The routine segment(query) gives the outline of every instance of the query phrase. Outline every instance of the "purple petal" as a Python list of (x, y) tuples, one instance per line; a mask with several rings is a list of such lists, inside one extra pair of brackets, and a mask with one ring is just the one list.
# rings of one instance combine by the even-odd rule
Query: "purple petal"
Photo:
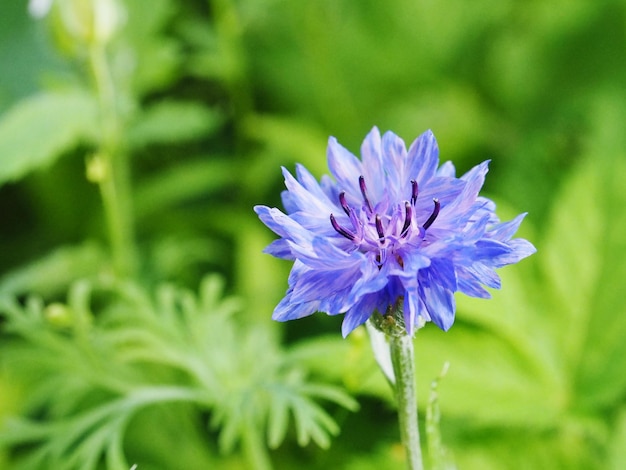
[(511, 240), (507, 243), (510, 249), (510, 252), (496, 258), (494, 261), (495, 266), (499, 267), (516, 263), (525, 258), (533, 254), (537, 251), (535, 247), (529, 241), (519, 238)]
[(371, 294), (364, 297), (346, 312), (342, 324), (342, 334), (344, 338), (357, 327), (365, 323), (376, 310), (378, 306), (378, 299), (375, 294)]
[(274, 241), (263, 250), (263, 252), (271, 255), (278, 258), (294, 260), (295, 256), (293, 255), (289, 244), (286, 240), (281, 238)]
[(294, 221), (288, 216), (283, 213), (278, 209), (259, 205), (254, 207), (256, 213), (264, 224), (278, 235), (284, 238), (291, 240), (300, 245), (307, 245), (311, 243), (312, 237), (309, 231), (305, 229), (299, 224)]
[(437, 176), (455, 178), (456, 176), (456, 171), (454, 166), (452, 162), (450, 161), (445, 161), (439, 168), (436, 173)]
[(384, 175), (386, 175), (385, 188), (387, 192), (387, 198), (392, 201), (399, 201), (409, 199), (411, 192), (410, 180), (414, 177), (408, 173), (407, 162), (407, 151), (404, 141), (392, 132), (387, 132), (383, 135), (382, 142), (383, 164)]
[(491, 229), (486, 235), (491, 238), (501, 241), (508, 241), (515, 233), (518, 229), (521, 223), (527, 214), (528, 213), (522, 213), (512, 220), (508, 222), (501, 223)]
[(379, 201), (384, 198), (387, 182), (386, 174), (387, 168), (383, 159), (383, 154), (381, 146), (381, 137), (378, 128), (374, 127), (366, 137), (363, 142), (361, 148), (361, 154), (363, 171), (363, 175), (367, 184), (369, 196), (375, 201)]
[(272, 317), (273, 320), (282, 321), (294, 320), (308, 316), (318, 311), (319, 301), (303, 303), (294, 303), (289, 293), (288, 293), (277, 306), (274, 311)]
[(445, 288), (440, 283), (428, 273), (428, 269), (420, 272), (420, 295), (433, 322), (443, 330), (447, 331), (454, 322), (455, 302), (453, 292)]
[(427, 182), (435, 176), (439, 162), (439, 149), (435, 138), (432, 132), (428, 130), (418, 137), (411, 145), (407, 154), (407, 173), (411, 179), (416, 180), (420, 186), (424, 186)]
[(332, 136), (329, 140), (327, 152), (328, 165), (332, 175), (334, 176), (341, 190), (348, 191), (354, 194), (359, 194), (358, 178), (363, 174), (362, 163), (355, 156), (337, 142), (337, 140)]

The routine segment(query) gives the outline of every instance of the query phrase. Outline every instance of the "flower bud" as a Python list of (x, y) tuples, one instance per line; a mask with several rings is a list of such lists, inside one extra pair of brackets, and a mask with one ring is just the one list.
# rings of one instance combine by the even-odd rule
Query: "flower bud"
[(126, 12), (119, 0), (31, 0), (29, 4), (29, 10), (32, 15), (38, 18), (46, 16), (50, 10), (57, 34), (62, 42), (74, 42), (84, 45), (105, 44), (111, 41), (114, 36), (124, 24), (126, 17)]

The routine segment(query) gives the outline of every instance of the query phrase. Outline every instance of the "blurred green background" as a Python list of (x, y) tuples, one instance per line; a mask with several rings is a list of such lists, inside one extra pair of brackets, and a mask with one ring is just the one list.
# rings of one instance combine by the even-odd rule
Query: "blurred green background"
[(392, 2), (336, 0), (53, 0), (28, 2), (3, 1), (0, 15), (0, 468), (15, 469), (148, 469), (402, 469), (402, 455), (390, 391), (375, 364), (363, 328), (341, 340), (339, 317), (316, 316), (283, 325), (270, 321), (271, 312), (286, 290), (289, 264), (260, 253), (274, 237), (251, 212), (255, 203), (280, 207), (281, 167), (302, 163), (319, 177), (326, 172), (325, 146), (330, 134), (355, 153), (371, 126), (394, 131), (409, 143), (429, 127), (438, 139), (442, 161), (452, 160), (461, 173), (483, 160), (492, 159), (484, 193), (496, 200), (503, 220), (528, 210), (521, 233), (538, 247), (537, 255), (502, 271), (503, 288), (489, 301), (458, 297), (457, 324), (446, 334), (428, 324), (416, 337), (420, 409), (424, 415), (432, 382), (448, 360), (451, 368), (439, 384), (440, 428), (448, 459), (460, 469), (626, 469), (626, 303), (623, 298), (626, 275), (626, 3), (622, 0), (474, 0), (396, 0)]

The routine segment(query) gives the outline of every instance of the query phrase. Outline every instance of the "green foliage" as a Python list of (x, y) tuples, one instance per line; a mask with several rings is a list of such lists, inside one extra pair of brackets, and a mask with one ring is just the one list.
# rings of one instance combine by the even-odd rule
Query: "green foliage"
[(355, 410), (356, 402), (338, 388), (309, 380), (306, 371), (282, 351), (270, 331), (237, 326), (237, 318), (241, 316), (240, 303), (231, 298), (221, 299), (222, 282), (215, 276), (204, 279), (198, 297), (169, 285), (160, 286), (154, 298), (147, 296), (139, 286), (129, 283), (110, 286), (116, 299), (98, 311), (93, 311), (91, 305), (101, 292), (88, 282), (79, 282), (72, 287), (67, 304), (45, 304), (32, 297), (24, 308), (6, 297), (0, 307), (6, 318), (5, 330), (12, 337), (21, 338), (19, 346), (8, 350), (6, 360), (11, 371), (30, 378), (23, 418), (10, 420), (0, 436), (0, 443), (13, 446), (29, 444), (35, 447), (20, 461), (21, 468), (97, 468), (102, 457), (109, 469), (129, 468), (124, 447), (126, 429), (141, 410), (181, 402), (193, 405), (198, 421), (202, 412), (211, 413), (211, 423), (219, 432), (219, 450), (230, 454), (242, 439), (246, 446), (261, 449), (267, 445), (278, 448), (288, 435), (290, 416), (294, 419), (298, 443), (305, 446), (311, 440), (323, 447), (328, 447), (330, 436), (340, 432), (334, 420), (316, 401), (322, 400)]
[(212, 111), (197, 103), (187, 103), (172, 101), (161, 101), (147, 109), (142, 115), (138, 116), (136, 124), (130, 129), (128, 139), (130, 145), (137, 147), (148, 144), (168, 144), (202, 137), (215, 129), (219, 122), (220, 116), (216, 111)]
[[(439, 399), (444, 419), (466, 420), (471, 417), (472, 427), (462, 433), (478, 432), (489, 433), (489, 428), (517, 429), (538, 453), (526, 455), (523, 463), (539, 469), (546, 459), (571, 468), (604, 468), (602, 446), (617, 424), (605, 418), (605, 410), (620, 406), (625, 387), (623, 372), (626, 368), (624, 345), (626, 316), (617, 285), (624, 275), (621, 263), (614, 263), (613, 254), (625, 252), (623, 237), (616, 235), (626, 230), (626, 218), (615, 208), (621, 204), (618, 187), (626, 176), (626, 168), (619, 158), (588, 159), (571, 175), (554, 201), (552, 217), (546, 222), (546, 237), (537, 249), (545, 255), (520, 270), (504, 270), (503, 275), (504, 290), (493, 294), (494, 298), (488, 302), (471, 299), (459, 299), (461, 323), (452, 334), (454, 347), (450, 349), (435, 331), (417, 337), (419, 356), (447, 357), (452, 366)], [(496, 468), (501, 455), (483, 451), (484, 468)], [(425, 364), (422, 375), (423, 381), (436, 371), (436, 364)], [(460, 447), (455, 453), (461, 469), (466, 457)], [(511, 437), (499, 438), (499, 445), (506, 446)], [(494, 436), (488, 444), (494, 446)]]
[(106, 269), (107, 259), (102, 247), (93, 241), (76, 246), (69, 246), (56, 248), (50, 253), (29, 264), (24, 265), (0, 278), (0, 293), (18, 295), (23, 295), (33, 292), (48, 296), (61, 293), (76, 279), (95, 276), (101, 271)]
[(65, 151), (69, 150), (78, 143), (87, 141), (93, 137), (96, 126), (97, 107), (92, 96), (77, 89), (63, 92), (46, 92), (20, 102), (0, 119), (0, 155), (2, 155), (2, 164), (0, 168), (0, 185), (9, 181), (20, 179), (33, 170), (51, 165)]

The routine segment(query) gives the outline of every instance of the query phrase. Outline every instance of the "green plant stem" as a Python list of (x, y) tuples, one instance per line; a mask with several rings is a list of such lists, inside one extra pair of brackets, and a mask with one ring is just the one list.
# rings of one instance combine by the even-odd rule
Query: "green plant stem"
[(258, 470), (272, 470), (272, 465), (266, 447), (263, 442), (263, 440), (256, 430), (255, 424), (252, 424), (245, 427), (242, 437), (243, 451), (246, 459), (251, 469)]
[(116, 89), (111, 73), (104, 45), (97, 43), (90, 45), (89, 54), (89, 60), (94, 79), (96, 91), (98, 96), (101, 118), (101, 135), (100, 148), (96, 157), (100, 160), (101, 171), (99, 176), (96, 180), (100, 189), (110, 241), (114, 271), (120, 277), (132, 276), (136, 268), (136, 252), (131, 204), (130, 174), (128, 158), (121, 146), (121, 128), (117, 105)]
[(241, 19), (236, 4), (233, 0), (209, 0), (208, 3), (214, 15), (214, 24), (219, 43), (220, 62), (222, 66), (222, 78), (228, 90), (233, 116), (233, 123), (235, 135), (235, 154), (243, 153), (246, 136), (245, 127), (247, 120), (253, 109), (253, 101), (248, 74), (248, 64), (243, 34), (245, 30), (241, 23)]
[(412, 337), (406, 334), (389, 335), (389, 340), (391, 356), (395, 378), (395, 392), (398, 409), (398, 414), (401, 437), (406, 453), (408, 470), (422, 470), (423, 466), (420, 442), (418, 422), (417, 399), (415, 379), (415, 369)]

